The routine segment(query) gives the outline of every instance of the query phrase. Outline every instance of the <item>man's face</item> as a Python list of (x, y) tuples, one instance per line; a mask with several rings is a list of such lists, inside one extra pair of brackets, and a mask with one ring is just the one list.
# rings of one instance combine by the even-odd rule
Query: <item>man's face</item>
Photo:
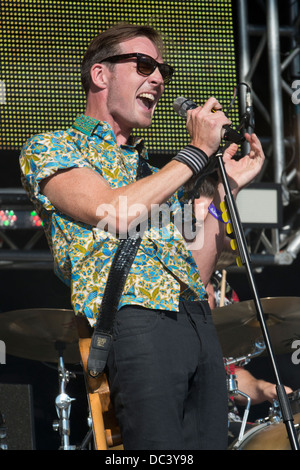
[[(108, 84), (107, 107), (108, 112), (114, 123), (118, 125), (121, 130), (130, 133), (133, 128), (144, 128), (150, 126), (155, 108), (164, 90), (164, 82), (161, 74), (158, 68), (149, 76), (143, 76), (137, 70), (137, 63), (136, 59), (127, 59), (115, 64)], [(163, 62), (162, 58), (154, 44), (147, 37), (139, 37), (125, 41), (120, 44), (120, 54), (133, 53), (137, 52), (148, 55), (160, 63)]]

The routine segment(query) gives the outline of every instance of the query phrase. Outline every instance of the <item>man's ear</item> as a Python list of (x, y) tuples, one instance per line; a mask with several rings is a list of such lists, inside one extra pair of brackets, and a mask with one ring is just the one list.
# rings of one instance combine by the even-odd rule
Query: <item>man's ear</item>
[(98, 89), (102, 89), (106, 88), (108, 81), (109, 71), (106, 66), (100, 63), (96, 63), (91, 67), (90, 72), (92, 86), (94, 86), (98, 88)]

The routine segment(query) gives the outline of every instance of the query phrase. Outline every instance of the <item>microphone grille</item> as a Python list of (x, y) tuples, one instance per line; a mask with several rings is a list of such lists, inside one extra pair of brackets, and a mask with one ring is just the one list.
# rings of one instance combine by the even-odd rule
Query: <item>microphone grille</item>
[[(183, 103), (187, 101), (187, 98), (183, 97), (177, 97), (174, 102), (173, 104), (173, 108), (175, 112), (176, 112), (180, 115), (181, 115), (182, 107)], [(186, 116), (186, 112), (185, 110), (185, 114)]]
[(191, 100), (187, 98), (183, 97), (180, 97), (176, 98), (173, 104), (173, 107), (174, 111), (178, 113), (180, 117), (185, 118), (186, 118), (187, 112), (187, 110), (192, 109), (197, 107), (197, 104), (196, 104)]

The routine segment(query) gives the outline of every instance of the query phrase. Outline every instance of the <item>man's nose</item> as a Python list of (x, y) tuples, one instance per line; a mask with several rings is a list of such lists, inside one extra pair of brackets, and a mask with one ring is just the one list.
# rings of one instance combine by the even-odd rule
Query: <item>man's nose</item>
[(161, 72), (160, 72), (158, 67), (156, 67), (154, 71), (149, 77), (149, 78), (152, 83), (154, 82), (160, 85), (164, 85), (164, 80), (162, 76)]

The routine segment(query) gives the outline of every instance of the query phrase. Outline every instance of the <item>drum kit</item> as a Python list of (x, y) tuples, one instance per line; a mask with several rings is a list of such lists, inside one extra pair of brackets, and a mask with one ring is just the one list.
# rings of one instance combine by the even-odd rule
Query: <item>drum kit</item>
[[(7, 312), (0, 314), (0, 338), (5, 344), (7, 354), (19, 357), (58, 365), (59, 393), (56, 398), (55, 403), (58, 418), (53, 427), (61, 433), (61, 450), (74, 450), (75, 446), (70, 445), (70, 411), (72, 400), (66, 392), (67, 385), (73, 374), (66, 369), (65, 364), (77, 364), (81, 361), (78, 344), (79, 338), (78, 332), (80, 328), (88, 328), (86, 318), (76, 317), (72, 310), (28, 309)], [(222, 348), (227, 376), (228, 394), (232, 396), (241, 395), (245, 397), (247, 402), (238, 437), (228, 449), (233, 450), (287, 450), (291, 449), (278, 402), (274, 401), (269, 416), (253, 424), (249, 430), (245, 430), (251, 402), (250, 397), (238, 390), (238, 382), (235, 375), (229, 372), (231, 364), (244, 365), (257, 356), (266, 354), (254, 306), (252, 301), (245, 301), (214, 309), (212, 313)], [(300, 339), (299, 321), (300, 317), (300, 298), (294, 297), (261, 299), (275, 354), (291, 353), (292, 343)], [(300, 437), (300, 394), (298, 390), (289, 397), (298, 438)]]

